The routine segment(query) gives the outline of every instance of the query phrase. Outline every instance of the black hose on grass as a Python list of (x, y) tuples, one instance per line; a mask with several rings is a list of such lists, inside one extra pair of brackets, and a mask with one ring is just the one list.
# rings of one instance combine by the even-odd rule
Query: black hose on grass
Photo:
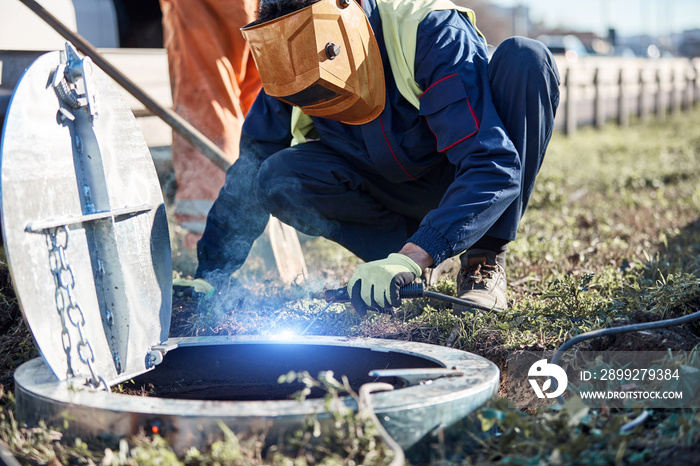
[[(678, 326), (698, 320), (700, 320), (700, 310), (688, 315), (676, 318), (644, 323), (634, 324), (611, 328), (601, 329), (588, 332), (578, 335), (561, 345), (554, 355), (551, 364), (558, 364), (564, 352), (580, 342), (595, 338), (639, 331)], [(557, 387), (557, 380), (553, 377), (550, 378), (554, 391)], [(562, 405), (565, 401), (560, 395), (556, 401)]]
[(573, 346), (583, 341), (595, 338), (638, 331), (649, 330), (674, 326), (678, 326), (698, 320), (700, 320), (700, 310), (691, 314), (681, 317), (671, 319), (667, 319), (658, 321), (634, 324), (617, 327), (595, 330), (578, 335), (564, 343), (556, 352), (552, 359), (552, 364), (557, 364), (564, 352)]

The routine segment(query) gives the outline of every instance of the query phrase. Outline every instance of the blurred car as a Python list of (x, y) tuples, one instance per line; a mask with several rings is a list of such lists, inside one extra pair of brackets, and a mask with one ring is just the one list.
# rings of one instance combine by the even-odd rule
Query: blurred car
[(618, 45), (613, 48), (612, 52), (607, 55), (614, 57), (629, 58), (633, 58), (638, 56), (631, 47), (627, 46)]
[(589, 55), (584, 45), (579, 38), (574, 35), (542, 35), (536, 38), (545, 45), (554, 55), (564, 55), (566, 59), (571, 62), (577, 61), (582, 56)]

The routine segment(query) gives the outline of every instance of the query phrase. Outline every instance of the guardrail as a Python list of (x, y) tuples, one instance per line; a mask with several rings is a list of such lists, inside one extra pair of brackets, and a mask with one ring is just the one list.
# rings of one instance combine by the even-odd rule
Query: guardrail
[[(633, 58), (583, 57), (572, 64), (558, 55), (556, 59), (562, 80), (560, 102), (555, 121), (555, 128), (567, 134), (574, 134), (579, 127), (590, 126), (601, 128), (608, 122), (612, 121), (625, 126), (634, 118), (645, 121), (651, 118), (663, 119), (670, 114), (676, 114), (693, 107), (700, 99), (700, 59), (674, 58), (647, 59)], [(163, 105), (172, 106), (165, 50), (101, 49), (101, 53)], [(0, 121), (3, 115), (3, 96), (7, 101), (22, 71), (41, 53), (29, 52), (0, 51)], [(150, 147), (164, 147), (170, 145), (171, 129), (146, 110), (142, 104), (125, 92), (125, 98), (134, 112), (138, 116)]]
[(646, 121), (653, 117), (662, 120), (669, 115), (676, 115), (693, 108), (700, 98), (699, 80), (700, 72), (700, 59), (674, 58), (647, 59), (635, 58), (583, 57), (572, 63), (559, 56), (556, 60), (562, 80), (560, 102), (554, 127), (569, 135), (574, 134), (579, 126), (591, 126), (601, 128), (610, 120), (622, 126), (629, 125), (630, 119), (635, 117), (642, 121)]

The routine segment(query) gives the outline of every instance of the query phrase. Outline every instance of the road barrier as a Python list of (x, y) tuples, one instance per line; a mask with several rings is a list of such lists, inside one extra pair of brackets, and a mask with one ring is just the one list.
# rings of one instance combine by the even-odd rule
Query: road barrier
[[(674, 58), (646, 59), (639, 58), (581, 57), (575, 62), (569, 62), (562, 56), (557, 56), (556, 60), (562, 80), (560, 102), (555, 121), (555, 128), (567, 134), (574, 134), (579, 127), (590, 126), (601, 128), (608, 122), (615, 122), (623, 126), (628, 125), (633, 117), (644, 122), (654, 118), (662, 120), (668, 116), (692, 109), (700, 98), (700, 59)], [(167, 68), (167, 58), (163, 49), (100, 49), (101, 53), (129, 77), (141, 86), (161, 104), (167, 106), (172, 105)], [(0, 121), (4, 115), (4, 109), (21, 72), (41, 53), (0, 51)], [(125, 98), (136, 115), (151, 148), (170, 146), (171, 129), (154, 116), (137, 100), (125, 92)]]
[(562, 78), (560, 103), (554, 127), (571, 136), (580, 126), (593, 126), (601, 129), (609, 120), (626, 127), (634, 117), (641, 121), (647, 121), (652, 118), (663, 120), (669, 115), (676, 115), (693, 108), (700, 98), (698, 78), (700, 70), (700, 59), (674, 58), (647, 59), (637, 58), (583, 57), (574, 62), (569, 62), (563, 57), (557, 57), (556, 61)]

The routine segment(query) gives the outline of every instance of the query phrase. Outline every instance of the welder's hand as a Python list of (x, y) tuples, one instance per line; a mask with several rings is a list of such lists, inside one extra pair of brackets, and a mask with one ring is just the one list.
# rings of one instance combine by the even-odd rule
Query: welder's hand
[(361, 315), (365, 315), (369, 307), (387, 308), (400, 306), (401, 300), (399, 293), (400, 288), (411, 283), (422, 274), (420, 266), (411, 258), (403, 254), (393, 253), (384, 259), (366, 263), (359, 266), (350, 280), (347, 288), (350, 294), (352, 304), (357, 312)]
[(198, 294), (206, 296), (212, 296), (216, 291), (214, 287), (208, 282), (201, 278), (193, 279), (181, 279), (173, 279), (173, 291), (177, 293), (183, 293), (181, 295), (192, 298)]

